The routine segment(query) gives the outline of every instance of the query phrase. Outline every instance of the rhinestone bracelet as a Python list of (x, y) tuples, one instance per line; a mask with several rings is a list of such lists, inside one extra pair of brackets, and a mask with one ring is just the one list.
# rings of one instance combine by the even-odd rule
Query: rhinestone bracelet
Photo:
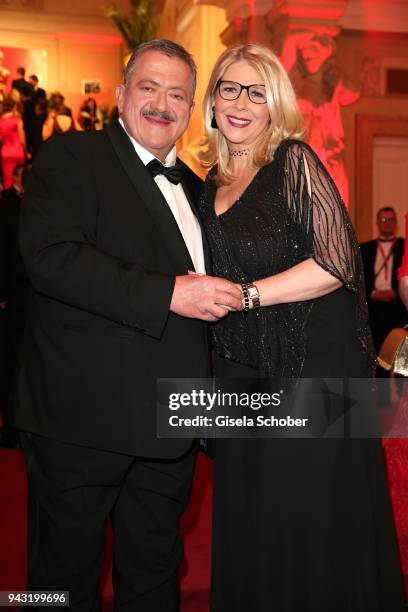
[(249, 311), (250, 301), (249, 294), (247, 286), (247, 284), (241, 282), (241, 286), (243, 294), (243, 309), (244, 313)]

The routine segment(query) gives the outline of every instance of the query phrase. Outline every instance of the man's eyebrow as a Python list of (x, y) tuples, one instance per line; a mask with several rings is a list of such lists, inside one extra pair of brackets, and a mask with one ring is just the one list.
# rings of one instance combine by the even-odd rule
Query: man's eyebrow
[(160, 86), (160, 83), (152, 79), (144, 78), (138, 81), (139, 84), (145, 83), (149, 83), (153, 85)]
[[(158, 87), (163, 86), (158, 82), (153, 79), (145, 78), (143, 79), (142, 79), (138, 82), (139, 84), (140, 85), (144, 83), (149, 83), (153, 85)], [(179, 90), (184, 92), (187, 93), (186, 89), (183, 86), (179, 85), (171, 85), (167, 87), (166, 88), (166, 89), (171, 90)]]

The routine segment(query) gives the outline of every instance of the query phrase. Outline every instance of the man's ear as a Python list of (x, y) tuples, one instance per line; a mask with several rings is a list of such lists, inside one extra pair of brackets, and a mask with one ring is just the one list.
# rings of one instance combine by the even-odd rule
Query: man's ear
[(189, 117), (191, 118), (193, 112), (195, 107), (195, 101), (193, 100), (190, 106)]
[(118, 110), (120, 114), (123, 112), (124, 101), (125, 93), (125, 87), (123, 84), (119, 84), (116, 88), (115, 93)]

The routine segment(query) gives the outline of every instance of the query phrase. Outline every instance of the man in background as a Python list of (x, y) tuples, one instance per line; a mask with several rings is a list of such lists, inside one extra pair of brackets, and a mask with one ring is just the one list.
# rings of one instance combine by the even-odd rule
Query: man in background
[(385, 338), (390, 330), (404, 325), (406, 316), (405, 309), (399, 296), (397, 270), (401, 266), (404, 244), (403, 238), (396, 236), (397, 220), (395, 210), (389, 205), (378, 210), (377, 219), (378, 237), (361, 245), (361, 251), (363, 260), (369, 312), (375, 347), (378, 352)]
[(32, 87), (32, 95), (24, 104), (24, 109), (23, 118), (25, 131), (26, 135), (27, 149), (31, 155), (32, 162), (33, 161), (42, 142), (42, 131), (43, 125), (47, 117), (48, 105), (46, 97), (46, 91), (38, 86), (39, 80), (35, 74), (28, 76), (28, 81)]
[(17, 67), (17, 78), (12, 81), (12, 89), (16, 90), (20, 93), (21, 99), (23, 102), (27, 99), (31, 98), (33, 94), (33, 87), (25, 78), (25, 74), (26, 72), (24, 67)]
[(39, 81), (38, 77), (34, 74), (33, 74), (28, 77), (28, 81), (31, 86), (32, 86), (33, 90), (31, 98), (36, 102), (40, 99), (46, 99), (46, 93), (44, 89), (40, 87), (39, 86)]

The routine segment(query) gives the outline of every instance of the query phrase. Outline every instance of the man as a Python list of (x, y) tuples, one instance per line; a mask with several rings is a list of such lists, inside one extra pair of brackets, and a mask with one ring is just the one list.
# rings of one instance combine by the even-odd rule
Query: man
[(32, 115), (30, 111), (29, 129), (26, 134), (28, 152), (31, 154), (31, 161), (34, 161), (43, 142), (43, 127), (46, 120), (47, 119), (48, 107), (46, 99), (40, 98), (35, 104)]
[(241, 293), (235, 284), (206, 275), (200, 227), (191, 207), (201, 182), (184, 165), (165, 168), (175, 162), (174, 144), (186, 128), (194, 105), (195, 67), (192, 58), (181, 46), (160, 39), (137, 47), (126, 68), (124, 84), (117, 87), (117, 99), (121, 120), (106, 130), (58, 135), (42, 146), (21, 218), (21, 249), (36, 292), (29, 314), (19, 382), (14, 424), (28, 433), (22, 435), (28, 469), (31, 497), (29, 588), (39, 590), (69, 590), (72, 610), (88, 612), (98, 610), (98, 581), (105, 540), (105, 524), (111, 515), (113, 528), (113, 576), (116, 611), (175, 612), (178, 608), (177, 570), (183, 553), (177, 526), (189, 496), (197, 443), (190, 440), (159, 440), (155, 433), (156, 378), (208, 376), (209, 364), (206, 321), (215, 321), (226, 314), (224, 306), (241, 309)]
[(45, 90), (38, 86), (39, 81), (37, 75), (33, 74), (28, 77), (28, 82), (32, 88), (32, 95), (24, 104), (23, 120), (26, 136), (27, 148), (31, 155), (31, 160), (33, 161), (40, 145), (42, 142), (42, 128), (47, 115), (48, 105)]
[(25, 74), (26, 72), (24, 67), (19, 67), (17, 70), (18, 77), (12, 81), (12, 88), (20, 93), (20, 99), (23, 106), (22, 116), (26, 138), (29, 140), (30, 130), (30, 121), (32, 114), (32, 100), (34, 93), (34, 87), (29, 81), (25, 79)]
[(46, 93), (44, 89), (39, 87), (39, 81), (38, 77), (34, 74), (33, 74), (28, 77), (28, 83), (32, 86), (33, 90), (33, 92), (32, 99), (36, 102), (40, 99), (46, 99)]
[(25, 322), (25, 316), (30, 289), (30, 285), (27, 276), (21, 257), (18, 245), (18, 230), (21, 201), (24, 190), (24, 185), (29, 169), (23, 164), (18, 164), (13, 171), (13, 186), (3, 191), (0, 201), (0, 302), (1, 316), (4, 326), (4, 340), (2, 348), (4, 352), (4, 381), (1, 386), (1, 400), (0, 409), (3, 409), (3, 429), (1, 433), (0, 446), (7, 447), (18, 447), (18, 433), (9, 425), (9, 394), (17, 363)]
[(26, 72), (24, 67), (17, 67), (17, 78), (12, 81), (12, 89), (16, 90), (20, 93), (21, 99), (23, 102), (27, 99), (31, 98), (33, 94), (33, 88), (31, 84), (25, 79), (25, 72)]
[(404, 325), (405, 319), (404, 307), (399, 297), (397, 271), (401, 264), (404, 244), (403, 238), (396, 237), (397, 220), (395, 210), (388, 206), (378, 210), (377, 217), (378, 238), (362, 244), (361, 249), (364, 267), (369, 312), (375, 347), (378, 352), (389, 331), (395, 327)]

